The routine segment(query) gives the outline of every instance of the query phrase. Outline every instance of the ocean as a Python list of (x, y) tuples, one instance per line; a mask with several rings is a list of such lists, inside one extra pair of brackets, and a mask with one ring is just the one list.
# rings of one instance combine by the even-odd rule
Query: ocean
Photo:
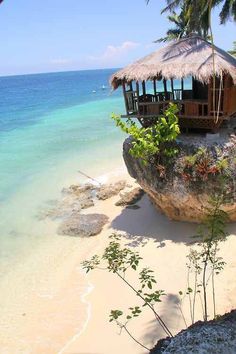
[[(110, 117), (112, 112), (122, 113), (124, 108), (121, 91), (111, 92), (108, 79), (115, 70), (109, 69), (3, 77), (0, 77), (0, 258), (0, 300), (1, 304), (0, 317), (0, 352), (5, 354), (56, 353), (74, 336), (82, 331), (89, 318), (89, 305), (84, 298), (90, 290), (91, 286), (80, 271), (80, 263), (88, 249), (92, 252), (96, 247), (96, 237), (89, 240), (57, 235), (58, 222), (41, 216), (62, 198), (62, 188), (87, 180), (79, 171), (105, 182), (109, 176), (118, 175), (125, 169), (122, 160), (122, 142), (125, 136), (116, 127)], [(65, 286), (71, 277), (77, 281), (70, 287)], [(68, 333), (64, 329), (69, 328)]]
[(5, 270), (9, 267), (8, 261), (15, 255), (19, 256), (20, 248), (24, 248), (24, 240), (30, 232), (30, 242), (34, 242), (32, 232), (32, 225), (37, 223), (37, 209), (45, 202), (59, 196), (60, 191), (70, 180), (83, 178), (78, 172), (79, 170), (96, 177), (112, 170), (117, 165), (117, 161), (121, 155), (121, 146), (123, 135), (118, 131), (110, 117), (112, 112), (122, 113), (123, 103), (120, 91), (111, 93), (108, 81), (114, 70), (96, 70), (4, 77), (0, 78), (0, 172), (0, 264), (5, 263)]
[(84, 71), (0, 77), (0, 264), (0, 329), (0, 354), (45, 354), (66, 353), (67, 344), (80, 335), (85, 329), (90, 317), (91, 307), (86, 297), (92, 287), (81, 269), (81, 261), (93, 255), (99, 244), (99, 236), (87, 239), (57, 235), (58, 220), (45, 218), (45, 213), (63, 198), (62, 190), (72, 184), (84, 182), (86, 179), (80, 171), (100, 181), (106, 181), (113, 176), (123, 179), (125, 168), (122, 158), (122, 145), (125, 135), (119, 131), (110, 117), (112, 112), (119, 114), (124, 113), (124, 104), (121, 89), (111, 93), (108, 81), (110, 76), (117, 69)]

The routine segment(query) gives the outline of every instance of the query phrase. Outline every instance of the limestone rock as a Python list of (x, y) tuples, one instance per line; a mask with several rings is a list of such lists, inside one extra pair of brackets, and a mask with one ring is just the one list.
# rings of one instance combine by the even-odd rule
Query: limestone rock
[(73, 194), (74, 196), (78, 196), (82, 193), (89, 192), (91, 192), (97, 189), (97, 188), (98, 187), (91, 183), (88, 183), (84, 184), (71, 185), (67, 188), (63, 188), (62, 193), (65, 194)]
[(70, 217), (66, 218), (61, 224), (58, 229), (58, 234), (64, 235), (85, 237), (92, 236), (99, 234), (102, 230), (103, 226), (108, 222), (108, 218), (106, 215), (102, 214), (86, 214), (73, 213)]
[(206, 354), (210, 353), (219, 354), (236, 354), (236, 310), (234, 310), (229, 313), (219, 318), (219, 319), (206, 322), (198, 322), (191, 326), (187, 329), (182, 331), (174, 337), (160, 340), (154, 348), (150, 352), (150, 354)]
[(81, 207), (81, 209), (86, 209), (92, 206), (94, 206), (94, 203), (91, 193), (85, 192), (78, 194), (78, 201)]
[(121, 180), (113, 184), (107, 184), (103, 185), (98, 189), (97, 194), (97, 198), (100, 200), (105, 200), (112, 197), (113, 196), (117, 195), (118, 193), (126, 187), (126, 182), (125, 180)]
[[(216, 191), (219, 185), (214, 178), (214, 172), (212, 172), (211, 177), (204, 179), (198, 181), (194, 175), (190, 182), (186, 181), (184, 173), (179, 171), (180, 163), (185, 156), (190, 156), (198, 151), (200, 147), (207, 149), (215, 159), (215, 163), (218, 164), (218, 150), (221, 151), (222, 160), (231, 156), (231, 161), (235, 160), (236, 148), (236, 140), (228, 136), (223, 136), (216, 142), (206, 140), (205, 136), (200, 136), (195, 134), (192, 138), (190, 135), (184, 135), (180, 137), (176, 144), (180, 151), (179, 155), (172, 160), (167, 169), (162, 169), (163, 166), (157, 165), (156, 161), (149, 161), (145, 166), (140, 160), (133, 157), (129, 152), (132, 141), (131, 137), (125, 140), (123, 146), (123, 157), (129, 173), (138, 183), (148, 195), (155, 206), (171, 219), (176, 220), (194, 222), (200, 223), (204, 217), (204, 207), (208, 206), (208, 202), (210, 198)], [(229, 200), (221, 208), (228, 213), (229, 221), (236, 221), (236, 199), (234, 182), (236, 177), (236, 168), (234, 167), (235, 161), (234, 164), (229, 163), (229, 167), (225, 168), (225, 173), (227, 173), (227, 185)]]
[(117, 206), (130, 206), (135, 204), (141, 199), (144, 194), (144, 192), (141, 188), (137, 187), (128, 192), (121, 194), (121, 198), (114, 204)]

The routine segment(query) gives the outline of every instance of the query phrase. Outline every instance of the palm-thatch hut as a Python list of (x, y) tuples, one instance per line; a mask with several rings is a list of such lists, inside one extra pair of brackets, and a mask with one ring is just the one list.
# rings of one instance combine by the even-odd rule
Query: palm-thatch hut
[(236, 59), (226, 52), (216, 46), (212, 47), (211, 43), (196, 35), (190, 35), (189, 37), (173, 42), (115, 73), (110, 80), (113, 90), (122, 85), (125, 102), (126, 114), (122, 117), (136, 117), (145, 126), (150, 125), (158, 116), (162, 114), (170, 102), (176, 102), (179, 106), (179, 122), (181, 128), (198, 128), (210, 130), (216, 130), (225, 121), (236, 116)]

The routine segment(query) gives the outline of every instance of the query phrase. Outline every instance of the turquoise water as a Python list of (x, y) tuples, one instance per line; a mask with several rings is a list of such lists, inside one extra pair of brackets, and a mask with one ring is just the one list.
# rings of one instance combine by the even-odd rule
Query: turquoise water
[(122, 144), (124, 136), (116, 127), (110, 118), (111, 112), (124, 113), (123, 98), (119, 90), (111, 95), (107, 80), (114, 70), (94, 70), (88, 71), (5, 77), (0, 78), (0, 257), (0, 300), (1, 304), (0, 319), (0, 352), (8, 354), (26, 354), (35, 353), (56, 354), (75, 336), (82, 331), (90, 316), (90, 305), (83, 299), (90, 286), (86, 277), (80, 272), (81, 261), (92, 256), (99, 245), (99, 237), (81, 239), (57, 234), (57, 228), (60, 221), (42, 217), (58, 200), (62, 200), (62, 189), (74, 183), (83, 182), (85, 178), (80, 174), (79, 170), (95, 178), (105, 181), (108, 175), (121, 175), (125, 169), (122, 160)]
[[(79, 169), (95, 178), (115, 169), (122, 164), (122, 143), (124, 136), (115, 126), (110, 118), (111, 112), (124, 113), (124, 107), (122, 95), (120, 90), (111, 93), (108, 81), (110, 76), (116, 69), (105, 70), (96, 70), (4, 77), (0, 78), (0, 186), (0, 266), (3, 262), (7, 269), (8, 262), (18, 256), (22, 250), (35, 245), (48, 233), (47, 227), (40, 223), (37, 217), (38, 210), (44, 206), (48, 201), (60, 198), (60, 192), (63, 187), (75, 182), (82, 181), (83, 177), (78, 173)], [(175, 82), (176, 88), (181, 83)], [(187, 79), (186, 86), (190, 85)]]
[(59, 198), (61, 189), (70, 183), (82, 179), (77, 170), (81, 170), (90, 175), (97, 176), (104, 174), (117, 167), (117, 161), (121, 162), (121, 147), (123, 136), (117, 129), (110, 118), (111, 111), (121, 113), (123, 109), (123, 100), (119, 91), (111, 94), (107, 79), (115, 70), (94, 70), (88, 71), (5, 77), (0, 78), (0, 163), (1, 167), (0, 174), (0, 261), (6, 261), (19, 253), (20, 248), (24, 248), (24, 242), (38, 243), (37, 236), (43, 237), (47, 230), (41, 230), (37, 218), (37, 214), (39, 207), (49, 200)]

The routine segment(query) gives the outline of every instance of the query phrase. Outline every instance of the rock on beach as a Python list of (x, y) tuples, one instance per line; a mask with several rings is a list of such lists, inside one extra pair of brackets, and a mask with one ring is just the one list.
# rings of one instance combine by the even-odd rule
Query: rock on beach
[(99, 234), (102, 230), (103, 226), (108, 222), (108, 218), (106, 215), (102, 214), (87, 214), (73, 213), (70, 217), (66, 218), (61, 224), (58, 229), (58, 234), (62, 235), (77, 236), (86, 237), (93, 236)]

